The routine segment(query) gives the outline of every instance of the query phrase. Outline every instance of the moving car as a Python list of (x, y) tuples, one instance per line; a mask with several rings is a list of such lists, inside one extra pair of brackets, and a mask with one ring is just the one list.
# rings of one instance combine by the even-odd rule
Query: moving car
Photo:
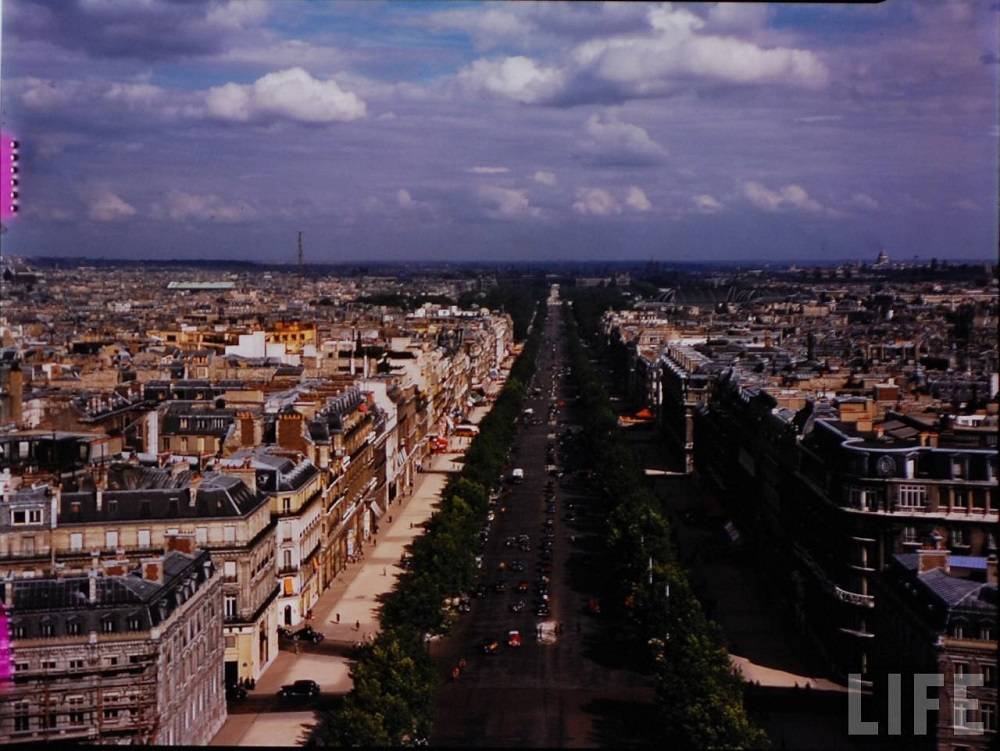
[(509, 608), (512, 613), (519, 613), (523, 611), (526, 606), (525, 600), (518, 600), (510, 605)]
[(313, 643), (318, 643), (324, 640), (325, 636), (321, 633), (317, 632), (310, 626), (306, 626), (292, 634), (292, 639), (298, 641), (309, 641)]
[(516, 585), (516, 590), (521, 593), (526, 593), (529, 589), (529, 582), (526, 580), (522, 580)]
[(318, 695), (320, 691), (318, 684), (313, 680), (309, 679), (300, 679), (291, 684), (283, 685), (276, 694), (282, 698), (308, 698)]
[(487, 655), (495, 655), (499, 650), (499, 642), (493, 638), (485, 638), (481, 643), (481, 651)]

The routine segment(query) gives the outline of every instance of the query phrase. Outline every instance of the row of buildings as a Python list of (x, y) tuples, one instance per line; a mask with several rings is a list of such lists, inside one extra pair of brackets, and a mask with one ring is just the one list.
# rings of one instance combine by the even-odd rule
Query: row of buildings
[[(633, 403), (655, 412), (658, 427), (675, 447), (681, 465), (717, 503), (734, 538), (747, 547), (766, 572), (776, 600), (838, 677), (859, 675), (869, 691), (889, 672), (981, 671), (987, 686), (968, 692), (981, 706), (967, 717), (996, 730), (996, 542), (998, 515), (997, 287), (995, 273), (978, 284), (894, 281), (891, 276), (853, 283), (837, 280), (806, 286), (758, 274), (750, 278), (731, 277), (726, 283), (662, 290), (660, 296), (605, 315), (605, 334), (627, 365), (627, 382)], [(941, 707), (941, 748), (952, 748), (951, 713)], [(976, 746), (989, 734), (960, 744)]]
[[(158, 308), (132, 329), (73, 322), (65, 310), (51, 328), (31, 330), (33, 289), (16, 291), (0, 322), (5, 347), (0, 358), (0, 579), (4, 592), (0, 652), (0, 741), (72, 740), (203, 745), (224, 721), (226, 686), (260, 678), (278, 654), (278, 629), (300, 627), (323, 591), (361, 548), (391, 507), (409, 495), (422, 461), (478, 405), (485, 405), (497, 394), (514, 348), (510, 318), (504, 314), (431, 305), (409, 313), (375, 305), (321, 302), (323, 281), (299, 279), (297, 299), (314, 300), (283, 321), (273, 316), (291, 281), (278, 275), (274, 290), (231, 284), (164, 285), (167, 297), (176, 296), (169, 328)], [(254, 296), (266, 314), (245, 311), (230, 320), (226, 312), (233, 294)], [(105, 290), (101, 273), (66, 280), (50, 273), (47, 282)], [(147, 281), (131, 299), (164, 296)], [(210, 322), (197, 311), (206, 306), (216, 311)], [(105, 305), (113, 322), (123, 314)]]

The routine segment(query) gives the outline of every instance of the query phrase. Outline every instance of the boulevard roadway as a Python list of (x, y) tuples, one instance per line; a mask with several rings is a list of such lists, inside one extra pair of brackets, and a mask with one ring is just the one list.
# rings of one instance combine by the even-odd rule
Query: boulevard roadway
[[(558, 480), (546, 473), (546, 448), (554, 446), (559, 463), (558, 438), (566, 428), (566, 408), (549, 415), (557, 400), (566, 397), (564, 335), (559, 305), (550, 306), (533, 386), (542, 392), (528, 397), (524, 405), (534, 411), (533, 417), (522, 419), (508, 469), (522, 467), (526, 479), (520, 484), (507, 485), (500, 499), (483, 554), (482, 581), (489, 586), (503, 578), (508, 590), (499, 594), (489, 587), (485, 599), (473, 599), (471, 612), (461, 617), (448, 636), (434, 643), (431, 650), (445, 676), (463, 657), (468, 664), (457, 680), (447, 682), (439, 696), (437, 717), (430, 741), (434, 746), (577, 747), (630, 745), (653, 694), (648, 679), (617, 666), (608, 654), (614, 651), (596, 616), (587, 613), (587, 570), (598, 547), (602, 521), (586, 511), (594, 498), (580, 481)], [(535, 617), (534, 610), (545, 519), (553, 519), (554, 538), (549, 587), (551, 616)], [(529, 534), (531, 552), (505, 546), (506, 537)], [(556, 514), (546, 514), (545, 490), (549, 480), (555, 489)], [(498, 654), (484, 655), (478, 647), (487, 636), (501, 642)], [(510, 629), (519, 629), (524, 640), (521, 647), (508, 647), (505, 640)], [(502, 571), (498, 567), (518, 559), (524, 563), (524, 573)], [(527, 603), (523, 613), (511, 613), (509, 604), (522, 599)], [(521, 579), (532, 585), (526, 595), (513, 590)], [(539, 639), (535, 626), (543, 622), (547, 632)], [(567, 516), (573, 503), (576, 519)]]

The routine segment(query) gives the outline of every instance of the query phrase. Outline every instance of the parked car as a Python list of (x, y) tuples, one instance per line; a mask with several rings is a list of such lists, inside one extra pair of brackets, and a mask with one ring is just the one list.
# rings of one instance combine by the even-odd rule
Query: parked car
[(324, 640), (325, 635), (316, 631), (311, 627), (307, 625), (297, 631), (292, 635), (292, 639), (298, 641), (308, 641), (314, 643), (318, 643)]
[(548, 606), (544, 604), (540, 604), (535, 610), (536, 617), (545, 617), (550, 615), (550, 610)]
[(525, 569), (525, 564), (519, 560), (514, 560), (510, 565), (510, 570), (517, 572), (523, 572)]
[(522, 580), (516, 585), (516, 590), (521, 593), (524, 593), (528, 591), (530, 586), (528, 580)]
[(496, 581), (493, 586), (494, 591), (500, 593), (506, 591), (507, 587), (506, 583), (503, 581)]
[(308, 679), (300, 679), (291, 684), (283, 685), (277, 693), (280, 698), (309, 698), (317, 695), (321, 692), (318, 685), (314, 680)]
[(247, 698), (248, 693), (246, 689), (237, 685), (228, 685), (226, 688), (226, 701), (239, 702)]
[(523, 611), (526, 606), (525, 600), (518, 600), (510, 605), (509, 608), (512, 613), (519, 613)]

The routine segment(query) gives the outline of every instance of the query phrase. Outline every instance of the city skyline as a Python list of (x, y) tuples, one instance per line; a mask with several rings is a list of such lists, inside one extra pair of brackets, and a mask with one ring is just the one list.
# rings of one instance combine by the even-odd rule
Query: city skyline
[(5, 255), (208, 258), (294, 263), (296, 231), (304, 230), (306, 262), (458, 261), (473, 257), (502, 261), (624, 259), (770, 261), (873, 257), (884, 247), (893, 259), (990, 259), (997, 249), (997, 28), (1000, 4), (966, 2), (817, 5), (470, 3), (66, 3), (57, 13), (44, 3), (21, 1), (3, 3), (2, 126), (21, 140), (21, 211), (4, 236)]

